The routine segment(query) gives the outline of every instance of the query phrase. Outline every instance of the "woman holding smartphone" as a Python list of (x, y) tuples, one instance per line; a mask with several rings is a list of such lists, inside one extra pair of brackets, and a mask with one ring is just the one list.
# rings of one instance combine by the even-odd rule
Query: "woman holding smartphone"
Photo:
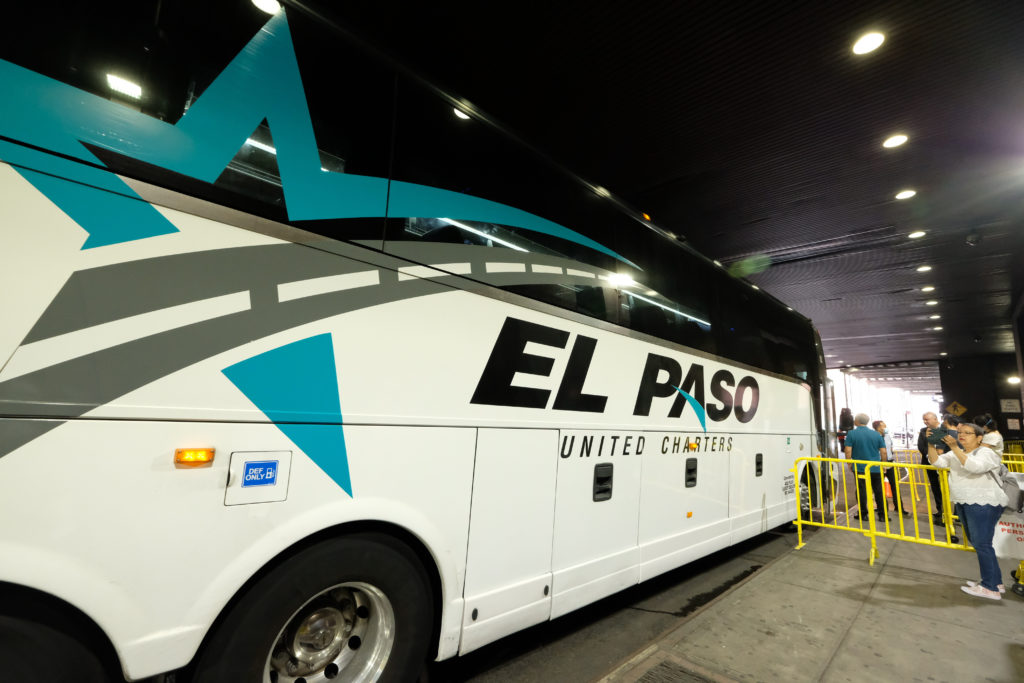
[(934, 444), (928, 445), (928, 456), (930, 464), (948, 469), (950, 494), (958, 516), (963, 524), (965, 534), (975, 548), (981, 573), (980, 581), (969, 581), (960, 589), (971, 595), (996, 600), (1001, 600), (1001, 593), (1005, 592), (992, 542), (997, 523), (1008, 501), (1000, 485), (990, 472), (997, 472), (1001, 464), (1001, 457), (982, 443), (984, 429), (972, 423), (960, 423), (957, 428), (959, 440), (948, 433), (942, 440), (950, 448), (949, 452), (938, 454)]

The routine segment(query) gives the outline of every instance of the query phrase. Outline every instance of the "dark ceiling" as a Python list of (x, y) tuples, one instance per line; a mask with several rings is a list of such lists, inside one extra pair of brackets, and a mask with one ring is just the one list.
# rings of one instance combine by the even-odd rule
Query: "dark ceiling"
[[(469, 102), (586, 179), (650, 215), (658, 226), (684, 236), (697, 250), (734, 268), (763, 253), (772, 264), (748, 279), (812, 319), (821, 333), (830, 367), (1013, 351), (1011, 305), (1021, 291), (1024, 220), (1024, 3), (1013, 0), (939, 2), (737, 1), (569, 2), (553, 0), (546, 3), (450, 2), (402, 3), (401, 10), (378, 2), (323, 3), (322, 11), (450, 93)], [(885, 43), (871, 55), (855, 56), (850, 49), (858, 36), (871, 29), (885, 33)], [(906, 145), (888, 150), (881, 143), (895, 132), (910, 136)], [(896, 200), (894, 195), (907, 187), (918, 191), (912, 199)], [(907, 238), (915, 230), (927, 231), (922, 239)]]

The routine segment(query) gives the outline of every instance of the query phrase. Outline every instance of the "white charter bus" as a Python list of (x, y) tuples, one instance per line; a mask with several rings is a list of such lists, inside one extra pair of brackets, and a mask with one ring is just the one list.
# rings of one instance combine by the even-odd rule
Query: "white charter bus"
[(476, 111), (379, 55), (306, 4), (267, 14), (246, 0), (211, 3), (145, 0), (75, 4), (40, 0), (12, 10), (0, 33), (0, 387), (0, 680), (141, 679), (169, 672), (199, 682), (412, 681), (429, 659), (447, 659), (574, 609), (793, 519), (798, 510), (791, 463), (824, 445), (821, 343), (809, 321), (700, 256), (636, 211), (550, 163)]

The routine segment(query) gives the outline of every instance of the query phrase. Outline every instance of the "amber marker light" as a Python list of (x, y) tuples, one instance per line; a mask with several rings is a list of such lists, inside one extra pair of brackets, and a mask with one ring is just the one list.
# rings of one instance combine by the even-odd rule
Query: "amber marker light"
[(648, 221), (652, 220), (651, 219), (650, 215), (646, 213), (642, 213), (644, 220)]
[(215, 448), (191, 448), (187, 449), (175, 449), (174, 463), (178, 467), (202, 467), (212, 465), (214, 460), (215, 452)]

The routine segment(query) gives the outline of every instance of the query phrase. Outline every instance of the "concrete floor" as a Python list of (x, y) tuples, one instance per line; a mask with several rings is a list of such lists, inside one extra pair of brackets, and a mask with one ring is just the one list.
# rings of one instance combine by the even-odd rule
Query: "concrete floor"
[[(975, 553), (879, 539), (880, 559), (871, 567), (867, 561), (868, 540), (858, 533), (821, 529), (802, 550), (783, 555), (602, 679), (608, 683), (688, 681), (885, 682), (919, 681), (961, 683), (976, 681), (1016, 682), (1024, 680), (1024, 600), (1011, 593), (998, 602), (968, 596), (959, 589), (965, 579), (979, 576)], [(1009, 585), (1009, 570), (1017, 566), (1017, 560), (999, 560)]]
[(514, 683), (591, 681), (601, 678), (626, 659), (677, 627), (704, 605), (769, 563), (791, 552), (796, 543), (796, 533), (776, 530), (714, 554), (557, 619), (510, 636), (463, 657), (430, 665), (429, 683)]

